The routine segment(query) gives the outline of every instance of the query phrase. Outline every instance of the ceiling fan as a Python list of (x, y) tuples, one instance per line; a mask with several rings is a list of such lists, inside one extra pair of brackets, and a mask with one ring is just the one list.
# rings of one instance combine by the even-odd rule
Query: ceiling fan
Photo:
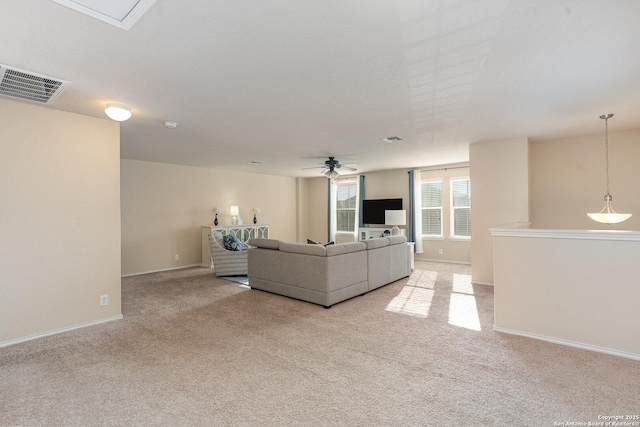
[(340, 175), (336, 169), (341, 169), (351, 171), (356, 171), (357, 169), (348, 165), (355, 165), (354, 163), (342, 164), (332, 156), (329, 156), (327, 160), (320, 164), (322, 166), (317, 166), (305, 168), (301, 170), (314, 169), (324, 169), (321, 173), (330, 178), (334, 178)]

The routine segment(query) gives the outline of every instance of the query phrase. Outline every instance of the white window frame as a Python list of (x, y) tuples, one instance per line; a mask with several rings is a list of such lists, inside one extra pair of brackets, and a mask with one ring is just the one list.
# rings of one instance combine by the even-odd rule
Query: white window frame
[[(420, 189), (422, 194), (422, 187), (424, 184), (435, 183), (439, 183), (441, 187), (441, 195), (440, 206), (439, 208), (433, 207), (428, 207), (420, 206), (420, 215), (425, 210), (440, 210), (440, 234), (422, 234), (423, 230), (420, 230), (422, 239), (427, 240), (442, 240), (443, 238), (444, 225), (443, 222), (443, 203), (442, 196), (444, 181), (440, 178), (438, 179), (433, 179), (425, 180), (421, 181), (421, 187)], [(425, 203), (424, 202), (421, 197), (421, 204)], [(421, 227), (424, 228), (424, 222)]]
[[(460, 240), (467, 241), (471, 239), (471, 235), (468, 236), (458, 235), (455, 234), (455, 211), (459, 209), (469, 209), (469, 218), (471, 215), (471, 207), (470, 203), (471, 199), (471, 188), (470, 177), (465, 176), (463, 177), (453, 177), (449, 179), (450, 183), (449, 187), (450, 193), (450, 200), (449, 204), (450, 212), (450, 240)], [(465, 206), (458, 206), (454, 207), (454, 192), (453, 190), (455, 182), (459, 182), (462, 181), (467, 181), (469, 186), (469, 205)]]
[[(347, 180), (340, 182), (336, 182), (336, 202), (334, 210), (335, 210), (336, 226), (336, 234), (345, 235), (353, 235), (357, 236), (358, 230), (359, 220), (358, 215), (359, 211), (358, 207), (359, 203), (359, 186), (357, 180)], [(354, 208), (338, 208), (338, 200), (337, 193), (340, 186), (355, 186), (355, 204)], [(351, 211), (352, 209), (354, 213), (353, 231), (343, 230), (338, 230), (338, 211)]]

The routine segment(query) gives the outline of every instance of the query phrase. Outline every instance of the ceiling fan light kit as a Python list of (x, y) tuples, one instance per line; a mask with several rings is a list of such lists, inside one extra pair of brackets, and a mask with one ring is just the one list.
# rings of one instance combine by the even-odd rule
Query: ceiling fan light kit
[(328, 159), (321, 164), (323, 166), (316, 166), (307, 168), (303, 168), (302, 170), (313, 169), (322, 169), (321, 173), (328, 178), (332, 180), (339, 176), (341, 174), (335, 169), (342, 169), (350, 171), (356, 171), (357, 169), (346, 164), (340, 164), (340, 162), (332, 156), (329, 156)]
[(323, 173), (327, 178), (334, 179), (339, 176), (339, 173), (337, 171), (333, 170), (328, 170)]

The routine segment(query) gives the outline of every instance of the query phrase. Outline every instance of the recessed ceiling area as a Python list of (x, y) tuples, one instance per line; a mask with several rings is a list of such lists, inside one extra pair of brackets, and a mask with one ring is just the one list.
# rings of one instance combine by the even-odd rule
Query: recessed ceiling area
[(102, 21), (123, 29), (129, 30), (157, 0), (50, 0), (52, 1)]
[[(103, 111), (108, 103), (129, 105), (134, 116), (120, 125), (121, 158), (127, 159), (297, 177), (322, 177), (319, 171), (306, 169), (333, 156), (342, 163), (358, 163), (358, 173), (399, 168), (419, 168), (468, 162), (470, 143), (526, 137), (538, 141), (603, 133), (599, 114), (615, 112), (610, 133), (640, 128), (640, 0), (618, 0), (612, 3), (578, 0), (385, 0), (373, 1), (351, 0), (304, 1), (294, 0), (235, 1), (223, 0), (156, 1), (12, 0), (0, 16), (0, 63), (71, 82), (49, 107), (109, 120)], [(121, 30), (143, 11), (145, 15), (128, 31)], [(108, 15), (114, 25), (107, 25), (95, 18)], [(167, 121), (179, 124), (171, 130), (164, 126)]]

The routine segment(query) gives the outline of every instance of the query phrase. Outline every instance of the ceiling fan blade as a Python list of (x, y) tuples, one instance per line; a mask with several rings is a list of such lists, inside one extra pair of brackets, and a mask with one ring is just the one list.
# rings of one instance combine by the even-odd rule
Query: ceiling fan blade
[(326, 169), (332, 171), (336, 169), (341, 169), (351, 171), (356, 171), (357, 169), (347, 165), (359, 165), (356, 163), (350, 163), (342, 164), (334, 157), (330, 156), (329, 158), (322, 163), (318, 166), (302, 168), (301, 170), (318, 169)]

